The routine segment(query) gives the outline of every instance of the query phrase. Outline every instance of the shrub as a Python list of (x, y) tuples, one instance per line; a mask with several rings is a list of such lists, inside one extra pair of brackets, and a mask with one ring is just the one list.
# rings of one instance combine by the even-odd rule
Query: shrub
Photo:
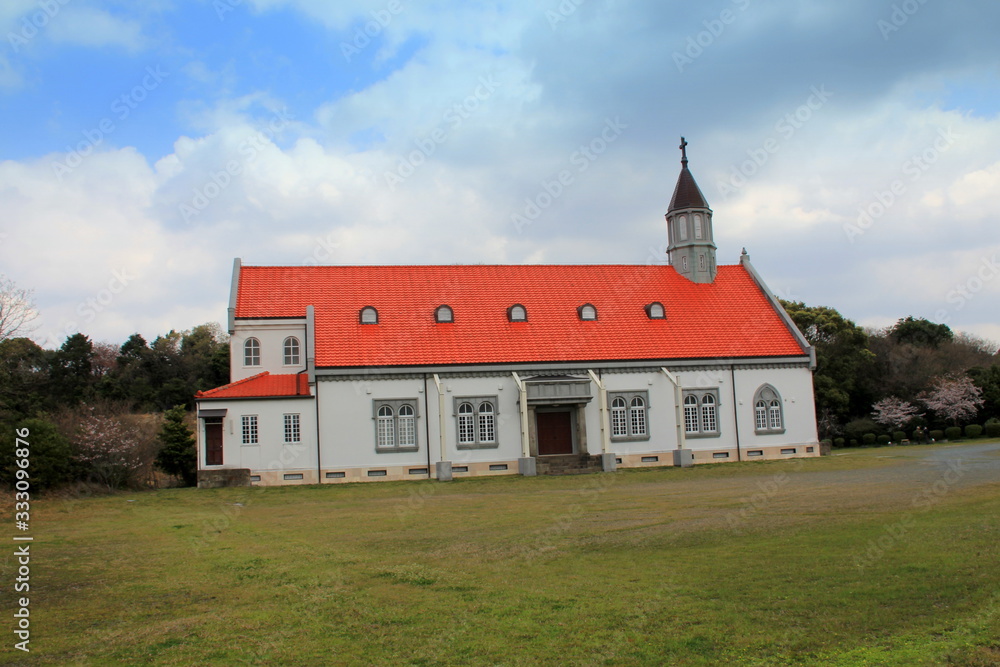
[(906, 439), (906, 433), (902, 431), (894, 431), (892, 435), (892, 440), (898, 443), (905, 439)]
[(985, 432), (987, 437), (994, 438), (1000, 437), (1000, 420), (991, 419), (985, 423)]
[[(73, 472), (71, 461), (72, 450), (68, 439), (63, 436), (55, 425), (43, 419), (27, 419), (17, 423), (18, 429), (28, 429), (27, 437), (21, 439), (28, 442), (28, 452), (30, 483), (32, 490), (45, 490), (59, 486), (71, 480)], [(17, 460), (25, 457), (17, 456), (18, 445), (14, 428), (5, 428), (0, 446), (0, 480), (12, 486), (16, 480)]]
[(962, 434), (962, 429), (956, 426), (952, 426), (945, 429), (945, 436), (949, 441), (953, 441), (959, 439)]
[(185, 423), (186, 412), (183, 405), (178, 405), (165, 412), (165, 420), (158, 435), (162, 448), (157, 456), (156, 465), (166, 473), (179, 477), (186, 486), (194, 486), (197, 481), (197, 459), (195, 438)]
[(885, 445), (889, 444), (891, 440), (890, 436), (884, 434), (877, 436), (877, 441), (879, 445)]
[(862, 441), (865, 446), (870, 446), (876, 443), (876, 435), (873, 433), (865, 433), (862, 438)]
[(965, 427), (964, 431), (966, 438), (977, 438), (981, 436), (983, 432), (983, 427), (979, 425), (975, 424), (970, 424)]
[(865, 434), (870, 433), (875, 433), (881, 430), (879, 426), (870, 418), (859, 418), (848, 422), (844, 427), (844, 434), (846, 438), (862, 440)]
[(853, 439), (853, 437), (850, 441), (850, 446), (853, 447), (858, 447), (859, 445), (859, 443), (857, 439)]
[(833, 443), (835, 447), (841, 448), (845, 446), (845, 438), (841, 437), (839, 437), (834, 439)]
[(930, 437), (935, 441), (941, 441), (944, 437), (944, 432), (941, 430), (930, 430)]

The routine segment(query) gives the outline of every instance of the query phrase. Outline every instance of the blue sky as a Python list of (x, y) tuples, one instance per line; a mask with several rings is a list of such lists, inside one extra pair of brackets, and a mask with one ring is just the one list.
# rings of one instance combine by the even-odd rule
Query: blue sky
[[(713, 207), (720, 263), (735, 263), (743, 246), (778, 296), (836, 308), (865, 326), (884, 326), (909, 314), (999, 341), (1000, 271), (995, 271), (1000, 182), (1000, 6), (979, 2), (823, 2), (739, 0), (699, 3), (609, 0), (450, 2), (275, 0), (104, 2), (88, 0), (10, 0), (0, 10), (0, 113), (6, 129), (0, 148), (0, 271), (34, 292), (41, 314), (35, 339), (51, 347), (75, 331), (118, 344), (136, 330), (147, 337), (224, 318), (233, 257), (250, 264), (359, 263), (597, 263), (662, 261), (666, 238), (663, 217), (677, 174), (679, 136), (688, 137), (692, 171)], [(568, 168), (574, 180), (548, 203), (545, 183)], [(528, 225), (517, 222), (533, 204), (546, 203)]]

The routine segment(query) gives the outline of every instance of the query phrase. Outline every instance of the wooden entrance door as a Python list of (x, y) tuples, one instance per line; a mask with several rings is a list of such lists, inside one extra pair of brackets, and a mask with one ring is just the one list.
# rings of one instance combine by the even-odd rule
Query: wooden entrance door
[(216, 419), (205, 419), (206, 460), (206, 465), (223, 465), (223, 429), (222, 418)]
[(538, 412), (536, 416), (538, 451), (539, 456), (549, 455), (573, 454), (571, 414), (568, 410), (564, 412)]

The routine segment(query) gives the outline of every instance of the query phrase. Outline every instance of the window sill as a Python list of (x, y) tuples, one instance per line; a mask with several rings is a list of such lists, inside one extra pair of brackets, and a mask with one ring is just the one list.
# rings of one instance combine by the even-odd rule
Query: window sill
[(782, 429), (764, 430), (755, 430), (755, 435), (776, 435), (785, 433), (785, 429), (783, 427)]
[(629, 442), (648, 441), (652, 438), (648, 435), (641, 436), (612, 436), (611, 439), (612, 442)]
[(411, 452), (415, 452), (419, 451), (419, 446), (407, 446), (405, 447), (376, 447), (376, 453), (390, 453)]
[(457, 444), (457, 450), (470, 450), (491, 449), (495, 449), (499, 447), (498, 441), (493, 443), (465, 443)]
[(685, 438), (688, 439), (715, 438), (721, 437), (721, 432), (697, 432), (695, 433), (685, 433)]

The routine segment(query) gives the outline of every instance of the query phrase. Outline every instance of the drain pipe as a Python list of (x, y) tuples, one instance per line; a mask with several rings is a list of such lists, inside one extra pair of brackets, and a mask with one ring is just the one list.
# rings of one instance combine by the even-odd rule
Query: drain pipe
[(428, 382), (427, 384), (428, 377), (426, 373), (423, 373), (424, 405), (425, 439), (427, 444), (426, 449), (427, 466), (428, 474), (428, 479), (430, 479), (431, 459), (430, 440), (429, 413)]
[(669, 371), (666, 367), (661, 367), (661, 371), (667, 378), (673, 386), (674, 400), (677, 447), (673, 452), (674, 466), (691, 467), (693, 464), (693, 452), (689, 449), (685, 448), (686, 440), (686, 436), (684, 426), (682, 404), (682, 392), (680, 384), (676, 376)]
[(432, 375), (438, 392), (439, 443), (440, 441), (440, 460), (435, 464), (436, 470), (436, 476), (439, 481), (452, 481), (452, 466), (451, 462), (446, 460), (445, 390), (437, 373)]
[(588, 373), (591, 379), (598, 388), (602, 452), (602, 469), (606, 472), (612, 472), (616, 470), (617, 466), (617, 457), (611, 450), (610, 435), (611, 437), (607, 398), (607, 389), (599, 376), (592, 370), (588, 369)]
[(735, 384), (735, 376), (734, 365), (731, 364), (731, 380), (733, 400), (733, 407), (735, 424), (736, 444), (738, 461), (742, 461), (741, 454), (739, 423), (739, 410), (737, 402), (737, 394)]
[(518, 460), (519, 471), (521, 475), (528, 476), (534, 476), (537, 474), (536, 470), (536, 460), (530, 456), (528, 419), (527, 392), (527, 387), (525, 383), (519, 376), (517, 372), (512, 372), (512, 376), (519, 392), (519, 404), (521, 439), (521, 456)]

